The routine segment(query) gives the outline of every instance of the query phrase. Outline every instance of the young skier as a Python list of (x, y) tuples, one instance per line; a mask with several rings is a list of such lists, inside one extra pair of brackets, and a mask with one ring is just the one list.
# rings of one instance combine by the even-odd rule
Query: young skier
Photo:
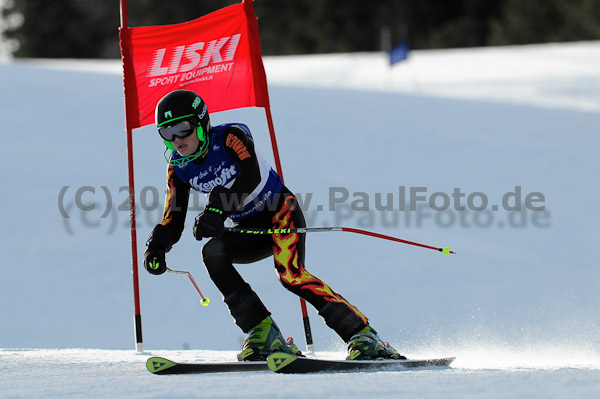
[(143, 263), (148, 272), (158, 275), (166, 271), (165, 255), (181, 237), (187, 210), (190, 188), (208, 195), (208, 201), (202, 213), (196, 217), (193, 232), (196, 239), (211, 238), (202, 249), (203, 261), (210, 277), (221, 293), (236, 324), (248, 335), (238, 358), (245, 361), (264, 360), (270, 354), (278, 351), (300, 355), (296, 345), (287, 344), (269, 312), (257, 295), (234, 268), (233, 263), (252, 263), (273, 255), (279, 280), (286, 289), (303, 298), (315, 307), (324, 320), (348, 345), (349, 359), (404, 358), (390, 345), (382, 341), (361, 312), (322, 281), (308, 272), (304, 266), (305, 250), (305, 234), (248, 235), (224, 231), (224, 222), (229, 217), (236, 227), (281, 229), (305, 227), (305, 220), (294, 195), (282, 182), (280, 177), (256, 151), (250, 131), (246, 125), (236, 123), (211, 126), (206, 104), (195, 92), (184, 90), (175, 90), (158, 101), (155, 114), (155, 122), (169, 154), (167, 172), (167, 192), (163, 220), (153, 230), (146, 244)]

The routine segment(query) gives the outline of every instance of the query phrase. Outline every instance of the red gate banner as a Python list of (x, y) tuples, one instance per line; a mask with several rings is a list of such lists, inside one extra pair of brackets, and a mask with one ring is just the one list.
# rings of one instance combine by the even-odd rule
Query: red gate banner
[(119, 33), (124, 72), (125, 102), (127, 119), (126, 123), (128, 130), (154, 123), (154, 110), (158, 100), (171, 91), (178, 89), (185, 89), (197, 92), (206, 102), (210, 113), (231, 109), (254, 106), (269, 108), (269, 102), (265, 71), (263, 66), (257, 20), (252, 5), (252, 0), (245, 0), (189, 22), (171, 25), (129, 28), (121, 28)]

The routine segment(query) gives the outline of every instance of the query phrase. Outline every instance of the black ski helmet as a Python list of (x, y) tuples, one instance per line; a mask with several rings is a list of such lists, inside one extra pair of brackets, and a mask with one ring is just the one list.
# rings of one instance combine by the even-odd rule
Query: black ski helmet
[[(210, 119), (206, 104), (198, 94), (192, 91), (186, 90), (176, 90), (169, 93), (158, 101), (155, 111), (155, 121), (157, 128), (171, 126), (183, 121), (190, 121), (195, 126), (197, 126), (197, 134), (201, 143), (201, 147), (198, 156), (203, 154), (208, 147), (208, 133), (210, 129)], [(170, 142), (165, 140), (165, 144), (169, 150), (174, 150), (173, 146)]]
[(179, 122), (183, 120), (188, 120), (196, 118), (197, 123), (202, 127), (204, 132), (208, 132), (210, 125), (209, 115), (206, 104), (199, 95), (192, 91), (186, 90), (176, 90), (169, 93), (160, 99), (156, 107), (155, 116), (155, 120), (157, 127), (168, 126)]

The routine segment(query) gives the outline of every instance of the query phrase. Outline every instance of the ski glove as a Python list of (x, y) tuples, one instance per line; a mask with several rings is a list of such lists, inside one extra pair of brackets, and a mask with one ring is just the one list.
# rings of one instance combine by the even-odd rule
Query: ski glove
[(207, 207), (201, 214), (196, 217), (193, 232), (195, 237), (199, 242), (204, 237), (217, 237), (223, 234), (224, 230), (224, 222), (226, 218), (225, 213), (217, 208)]
[(228, 216), (224, 205), (230, 193), (230, 190), (221, 186), (216, 186), (210, 192), (208, 201), (204, 210), (201, 214), (196, 217), (193, 231), (195, 238), (199, 241), (204, 237), (218, 237), (224, 233), (224, 223)]
[(143, 259), (144, 266), (147, 271), (152, 274), (157, 275), (163, 274), (167, 269), (166, 265), (165, 252), (164, 250), (156, 249), (150, 249), (146, 248)]
[(163, 274), (167, 268), (166, 266), (165, 253), (171, 249), (173, 242), (171, 235), (166, 227), (158, 223), (153, 230), (146, 244), (143, 260), (144, 268), (150, 273), (156, 275)]

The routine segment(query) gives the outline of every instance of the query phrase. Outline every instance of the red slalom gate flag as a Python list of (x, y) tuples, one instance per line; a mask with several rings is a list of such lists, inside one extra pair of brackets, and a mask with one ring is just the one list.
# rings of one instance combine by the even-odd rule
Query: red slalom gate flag
[(171, 25), (129, 28), (123, 27), (119, 32), (124, 73), (125, 101), (128, 130), (154, 123), (154, 110), (158, 100), (171, 91), (178, 89), (185, 89), (197, 92), (206, 102), (210, 112), (253, 106), (269, 108), (269, 102), (265, 71), (263, 67), (257, 21), (251, 0), (245, 0), (241, 3), (232, 5), (189, 22)]

